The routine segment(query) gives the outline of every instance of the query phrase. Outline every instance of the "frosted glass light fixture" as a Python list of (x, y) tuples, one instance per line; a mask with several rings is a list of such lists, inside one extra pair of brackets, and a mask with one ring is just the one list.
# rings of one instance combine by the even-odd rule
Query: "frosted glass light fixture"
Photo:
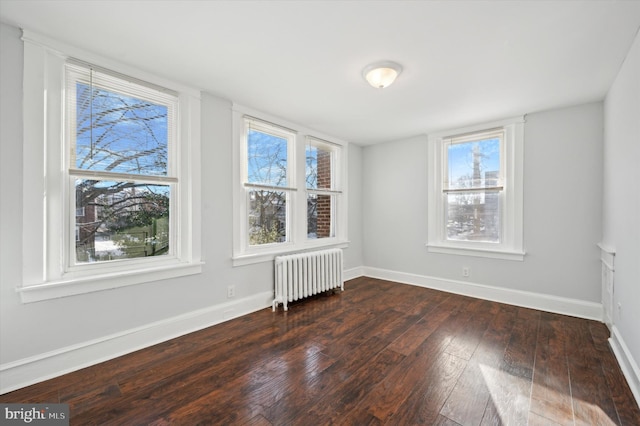
[(375, 88), (385, 88), (392, 84), (401, 72), (402, 68), (399, 64), (389, 61), (383, 61), (381, 62), (373, 63), (364, 68), (362, 75), (369, 84)]

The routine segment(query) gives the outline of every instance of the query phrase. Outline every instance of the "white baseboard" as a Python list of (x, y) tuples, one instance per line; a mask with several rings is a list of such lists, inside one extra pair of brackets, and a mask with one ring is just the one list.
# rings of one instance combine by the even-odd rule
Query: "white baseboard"
[(346, 281), (357, 278), (363, 276), (364, 276), (364, 267), (361, 266), (359, 267), (348, 269), (343, 271), (343, 277), (344, 281)]
[(543, 294), (491, 286), (465, 281), (460, 281), (420, 275), (369, 267), (363, 267), (364, 276), (419, 286), (467, 296), (535, 309), (583, 318), (602, 321), (603, 317), (602, 303), (598, 303)]
[(619, 331), (614, 324), (611, 328), (611, 336), (609, 340), (609, 343), (612, 349), (624, 375), (638, 404), (640, 405), (640, 369), (624, 341)]
[(0, 395), (5, 393), (118, 357), (195, 331), (200, 330), (249, 313), (272, 306), (273, 292), (265, 292), (253, 296), (202, 309), (107, 336), (31, 357), (0, 365)]

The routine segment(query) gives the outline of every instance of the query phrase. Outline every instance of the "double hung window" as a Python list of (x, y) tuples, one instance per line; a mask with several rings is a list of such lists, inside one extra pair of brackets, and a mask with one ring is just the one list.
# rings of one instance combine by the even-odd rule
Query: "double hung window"
[[(200, 211), (196, 196), (200, 189), (200, 95), (197, 91), (37, 35), (24, 32), (24, 160), (23, 173), (25, 225), (23, 233), (23, 282), (19, 289), (23, 302), (30, 302), (199, 273), (201, 269), (200, 254)], [(91, 65), (82, 59), (91, 57)]]
[(443, 194), (444, 200), (446, 236), (447, 240), (460, 241), (475, 241), (496, 243), (501, 241), (502, 235), (501, 225), (503, 220), (500, 194), (504, 190), (503, 179), (504, 166), (501, 162), (504, 158), (504, 129), (478, 133), (445, 139), (443, 152), (444, 156), (443, 167), (447, 170), (443, 174)]
[(510, 120), (505, 122), (447, 132), (429, 137), (430, 175), (429, 193), (428, 242), (428, 251), (521, 260), (523, 255), (522, 226), (522, 181), (523, 143), (522, 120)]
[(129, 82), (117, 77), (80, 64), (68, 63), (66, 67), (66, 83), (67, 167), (70, 185), (70, 211), (75, 211), (70, 228), (76, 236), (75, 246), (69, 254), (69, 268), (89, 263), (169, 255), (175, 254), (175, 213), (179, 179), (176, 172), (175, 145), (176, 141), (175, 126), (178, 103), (176, 94)]
[(236, 106), (234, 120), (236, 132), (234, 138), (237, 143), (235, 151), (234, 234), (234, 265), (239, 265), (270, 260), (278, 254), (326, 246), (346, 247), (346, 218), (344, 186), (344, 143), (320, 137), (301, 127), (288, 123), (284, 125), (273, 119), (255, 118), (261, 114)]

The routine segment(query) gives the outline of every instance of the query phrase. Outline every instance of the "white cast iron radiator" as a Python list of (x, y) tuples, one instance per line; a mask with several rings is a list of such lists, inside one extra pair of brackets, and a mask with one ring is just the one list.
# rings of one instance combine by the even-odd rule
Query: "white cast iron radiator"
[(284, 311), (288, 311), (287, 303), (329, 290), (339, 288), (344, 291), (342, 249), (329, 249), (275, 257), (275, 298), (273, 302), (273, 312), (279, 303), (283, 303)]

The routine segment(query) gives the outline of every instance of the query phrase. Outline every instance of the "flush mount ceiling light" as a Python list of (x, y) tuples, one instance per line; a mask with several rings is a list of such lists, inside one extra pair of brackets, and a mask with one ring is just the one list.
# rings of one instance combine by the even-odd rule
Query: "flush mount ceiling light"
[(389, 61), (383, 61), (371, 64), (364, 68), (362, 75), (369, 84), (375, 88), (383, 88), (387, 87), (393, 83), (402, 70), (402, 67), (397, 63)]

